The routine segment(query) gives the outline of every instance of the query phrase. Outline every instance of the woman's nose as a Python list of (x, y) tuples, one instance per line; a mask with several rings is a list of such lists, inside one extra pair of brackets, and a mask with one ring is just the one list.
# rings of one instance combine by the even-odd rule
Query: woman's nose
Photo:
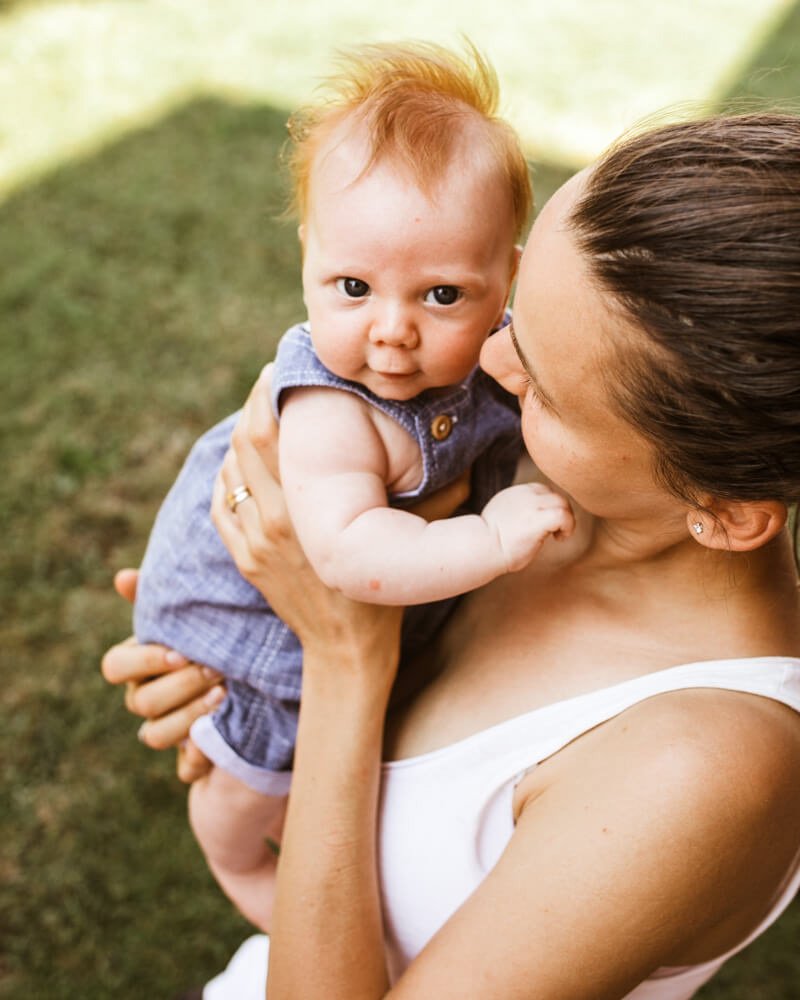
[(518, 395), (524, 392), (524, 374), (511, 341), (510, 328), (506, 326), (488, 337), (481, 350), (480, 359), (480, 366), (504, 388), (513, 394)]

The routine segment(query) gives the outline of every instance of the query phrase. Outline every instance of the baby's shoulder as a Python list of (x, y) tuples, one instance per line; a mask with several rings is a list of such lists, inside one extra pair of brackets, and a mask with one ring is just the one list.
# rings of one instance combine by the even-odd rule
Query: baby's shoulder
[(413, 441), (412, 437), (399, 422), (373, 405), (360, 395), (337, 387), (312, 385), (294, 387), (284, 390), (281, 399), (280, 419), (282, 424), (303, 421), (307, 427), (313, 422), (316, 431), (324, 436), (341, 436), (344, 430), (374, 436), (386, 442)]
[(422, 477), (422, 460), (419, 446), (410, 433), (397, 421), (356, 394), (329, 387), (303, 387), (290, 389), (285, 395), (281, 415), (282, 462), (284, 452), (311, 454), (324, 452), (328, 461), (335, 454), (349, 464), (368, 464), (371, 469), (380, 468), (388, 492), (400, 492), (413, 489)]

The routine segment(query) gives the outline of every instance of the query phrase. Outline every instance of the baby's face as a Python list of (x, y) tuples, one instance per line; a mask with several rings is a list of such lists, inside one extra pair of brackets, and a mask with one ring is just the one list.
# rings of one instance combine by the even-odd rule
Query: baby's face
[(348, 139), (321, 154), (311, 179), (309, 212), (300, 233), (304, 251), (303, 286), (315, 349), (323, 363), (338, 376), (358, 382), (383, 398), (406, 401), (426, 389), (459, 383), (477, 363), (482, 343), (501, 319), (516, 266), (511, 200), (501, 185), (468, 165), (452, 167), (430, 198), (407, 175), (386, 159), (358, 178), (364, 160), (356, 140)]

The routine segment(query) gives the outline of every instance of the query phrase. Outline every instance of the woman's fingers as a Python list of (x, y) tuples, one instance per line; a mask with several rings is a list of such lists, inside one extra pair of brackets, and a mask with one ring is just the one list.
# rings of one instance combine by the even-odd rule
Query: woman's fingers
[[(237, 485), (242, 485), (233, 453), (229, 451), (215, 484), (212, 499), (211, 516), (223, 542), (234, 560), (241, 574), (252, 583), (252, 573), (254, 566), (254, 555), (248, 543), (248, 534), (259, 539), (259, 526), (257, 493), (258, 487), (254, 486), (248, 499), (241, 502), (232, 511), (229, 504), (229, 497)], [(252, 525), (246, 532), (245, 523)], [(244, 510), (248, 505), (252, 508), (249, 512)]]
[[(243, 576), (257, 587), (256, 578), (262, 575), (279, 548), (283, 562), (288, 561), (293, 569), (299, 572), (306, 567), (305, 558), (294, 536), (280, 485), (263, 463), (259, 453), (244, 437), (226, 456), (214, 490), (212, 505), (212, 517), (221, 537)], [(246, 485), (251, 495), (231, 508), (227, 499), (240, 485)]]
[(141, 742), (153, 749), (164, 749), (181, 744), (188, 736), (192, 723), (201, 716), (207, 714), (215, 708), (225, 699), (225, 689), (220, 685), (216, 685), (201, 696), (157, 718), (148, 718), (141, 726), (137, 735)]
[(278, 445), (278, 423), (273, 411), (271, 395), (271, 380), (273, 365), (270, 363), (263, 369), (252, 390), (243, 408), (241, 417), (233, 433), (233, 448), (238, 454), (243, 449), (252, 449), (259, 455), (261, 464), (265, 466), (274, 480), (279, 481)]
[(138, 577), (139, 573), (137, 569), (125, 568), (117, 572), (114, 578), (114, 585), (119, 595), (130, 603), (134, 602), (138, 581)]
[[(125, 703), (128, 711), (146, 718), (138, 733), (139, 739), (149, 747), (160, 750), (179, 745), (177, 768), (180, 780), (193, 781), (209, 770), (212, 765), (188, 738), (190, 727), (197, 718), (211, 711), (225, 699), (225, 690), (218, 672), (191, 662), (177, 652), (157, 644), (140, 644), (132, 637), (107, 650), (100, 669), (109, 683), (126, 684)], [(117, 592), (128, 601), (134, 601), (138, 579), (138, 570), (124, 569), (116, 574), (114, 582)]]
[[(272, 431), (261, 432), (261, 417), (253, 421), (258, 408), (250, 409), (257, 399), (251, 396), (245, 413), (233, 433), (232, 446), (223, 462), (221, 477), (229, 493), (241, 485), (246, 485), (252, 496), (238, 504), (234, 511), (245, 531), (260, 527), (268, 529), (273, 522), (278, 525), (288, 521), (281, 486), (274, 469), (277, 464), (277, 436), (273, 438)], [(275, 426), (271, 413), (267, 413), (266, 418)], [(279, 533), (284, 535), (286, 529), (282, 529)], [(258, 519), (255, 515), (254, 507), (258, 512)]]
[(140, 729), (139, 738), (150, 747), (161, 749), (175, 745), (185, 738), (194, 719), (210, 711), (224, 699), (225, 692), (217, 672), (188, 661), (176, 652), (157, 645), (140, 645), (131, 638), (109, 650), (103, 658), (102, 671), (109, 683), (126, 683), (125, 704), (129, 712), (143, 717), (147, 720)]
[(149, 719), (154, 719), (176, 711), (189, 702), (204, 695), (212, 688), (218, 684), (221, 678), (217, 672), (193, 663), (171, 673), (165, 673), (143, 683), (129, 682), (126, 691), (125, 701), (127, 709), (131, 712)]
[(189, 662), (181, 654), (157, 644), (139, 644), (132, 636), (110, 648), (105, 654), (101, 662), (101, 670), (106, 681), (113, 684), (144, 681), (155, 676), (182, 669)]

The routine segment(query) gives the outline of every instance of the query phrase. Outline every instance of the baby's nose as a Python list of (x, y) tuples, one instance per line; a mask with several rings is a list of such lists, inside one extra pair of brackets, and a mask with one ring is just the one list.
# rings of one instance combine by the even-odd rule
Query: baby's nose
[(374, 343), (400, 347), (415, 347), (419, 337), (410, 311), (399, 304), (387, 304), (380, 312), (372, 326), (371, 337)]

